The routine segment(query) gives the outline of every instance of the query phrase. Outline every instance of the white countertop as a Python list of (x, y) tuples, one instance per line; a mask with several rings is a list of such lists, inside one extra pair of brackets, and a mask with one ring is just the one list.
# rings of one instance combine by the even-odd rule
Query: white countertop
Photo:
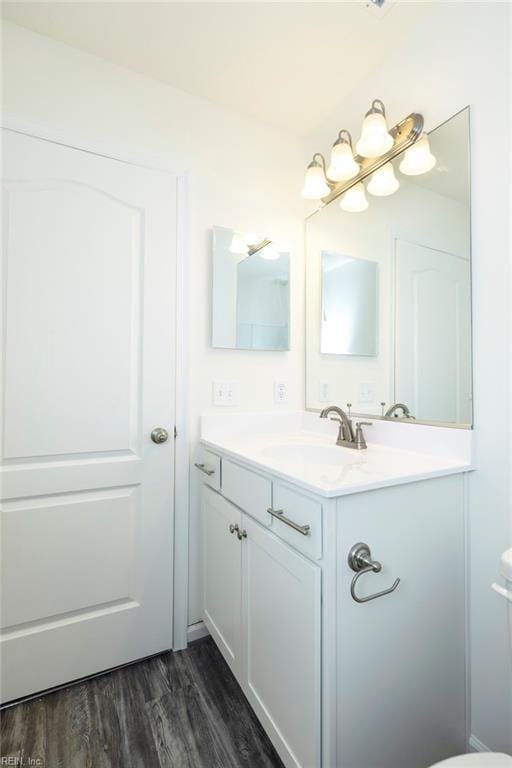
[(376, 421), (364, 430), (369, 448), (361, 450), (335, 446), (337, 426), (329, 421), (320, 421), (317, 414), (299, 412), (273, 413), (229, 414), (225, 416), (209, 413), (203, 414), (201, 444), (212, 451), (221, 453), (254, 468), (268, 472), (322, 496), (333, 497), (473, 470), (471, 462), (471, 431)]

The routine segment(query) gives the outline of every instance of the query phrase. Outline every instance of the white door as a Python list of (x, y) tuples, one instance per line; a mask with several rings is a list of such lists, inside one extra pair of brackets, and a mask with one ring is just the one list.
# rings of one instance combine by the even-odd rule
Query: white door
[(471, 378), (470, 285), (470, 262), (453, 254), (421, 245), (396, 240), (396, 371), (395, 400), (407, 404), (416, 418), (420, 419), (472, 424)]
[(243, 542), (243, 577), (244, 581), (243, 614), (245, 666), (244, 690), (250, 703), (267, 731), (287, 768), (316, 768), (320, 765), (321, 653), (321, 572), (319, 567), (304, 558), (244, 514), (243, 525), (247, 535)]
[(241, 672), (240, 659), (241, 631), (241, 543), (235, 525), (240, 529), (242, 516), (239, 510), (212, 490), (203, 486), (202, 518), (203, 534), (203, 577), (204, 581), (203, 600), (204, 621), (230, 667), (238, 678)]
[[(2, 520), (2, 601), (1, 624), (2, 701), (10, 700), (171, 648), (172, 587), (176, 180), (171, 176), (5, 130), (4, 141), (3, 341)], [(157, 445), (149, 436), (156, 426), (169, 431), (169, 441)]]

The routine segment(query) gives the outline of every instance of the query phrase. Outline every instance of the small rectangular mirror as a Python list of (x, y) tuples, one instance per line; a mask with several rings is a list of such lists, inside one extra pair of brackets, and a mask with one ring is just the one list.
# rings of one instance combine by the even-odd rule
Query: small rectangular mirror
[(212, 305), (212, 347), (252, 350), (289, 350), (289, 253), (278, 252), (272, 241), (267, 238), (259, 239), (253, 235), (245, 235), (235, 230), (222, 227), (214, 227), (213, 234)]
[(322, 251), (322, 311), (321, 334), (321, 354), (375, 356), (377, 352), (377, 264), (373, 261), (351, 257), (336, 252)]

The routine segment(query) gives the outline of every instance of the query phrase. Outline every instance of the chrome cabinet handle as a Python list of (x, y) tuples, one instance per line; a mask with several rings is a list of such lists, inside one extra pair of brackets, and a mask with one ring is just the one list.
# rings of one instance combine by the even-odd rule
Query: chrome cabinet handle
[(195, 463), (194, 466), (196, 467), (205, 474), (209, 476), (211, 476), (215, 474), (215, 470), (214, 469), (210, 469), (203, 463)]
[(230, 524), (229, 526), (229, 530), (231, 534), (236, 533), (237, 535), (238, 540), (240, 541), (245, 538), (247, 538), (247, 533), (246, 529), (240, 530), (238, 524)]
[(373, 594), (366, 597), (359, 597), (355, 592), (358, 579), (365, 574), (371, 572), (378, 573), (382, 570), (382, 566), (380, 562), (372, 560), (370, 547), (366, 544), (361, 542), (354, 545), (351, 549), (348, 556), (348, 563), (350, 567), (356, 574), (352, 580), (350, 588), (351, 595), (354, 600), (359, 603), (364, 603), (394, 592), (400, 583), (400, 578), (397, 578), (391, 587)]
[(300, 525), (288, 518), (284, 514), (284, 510), (273, 510), (272, 508), (268, 508), (267, 511), (269, 514), (303, 535), (305, 536), (309, 535), (310, 531), (310, 525)]

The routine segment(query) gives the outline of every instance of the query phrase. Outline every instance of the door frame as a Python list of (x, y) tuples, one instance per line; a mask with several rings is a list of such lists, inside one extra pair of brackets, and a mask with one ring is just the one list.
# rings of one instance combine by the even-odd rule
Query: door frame
[(176, 293), (174, 297), (175, 305), (175, 418), (174, 487), (174, 512), (172, 566), (173, 581), (172, 636), (169, 640), (169, 647), (176, 651), (187, 647), (188, 610), (189, 492), (189, 446), (188, 423), (188, 323), (186, 298), (188, 291), (187, 229), (188, 221), (188, 173), (184, 170), (175, 170), (165, 167), (157, 155), (142, 154), (130, 148), (120, 154), (112, 142), (99, 141), (85, 135), (73, 135), (68, 131), (49, 125), (37, 124), (10, 113), (4, 113), (0, 122), (0, 128), (126, 164), (160, 172), (175, 177), (176, 181)]

